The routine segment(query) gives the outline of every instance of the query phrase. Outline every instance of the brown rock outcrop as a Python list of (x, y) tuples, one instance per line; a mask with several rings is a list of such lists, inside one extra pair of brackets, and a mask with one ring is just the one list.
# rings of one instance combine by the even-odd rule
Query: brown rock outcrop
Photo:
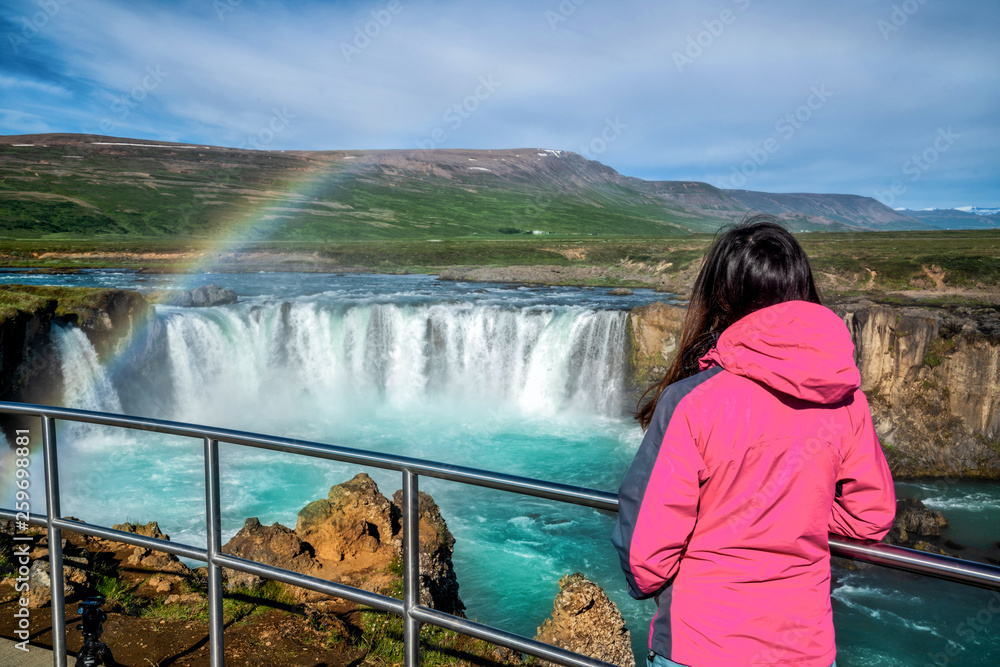
[(940, 537), (942, 528), (947, 527), (948, 523), (942, 513), (928, 509), (920, 500), (912, 499), (897, 500), (897, 509), (892, 528), (884, 540), (888, 543), (904, 546), (913, 546), (922, 537)]
[(361, 473), (347, 482), (331, 487), (327, 498), (312, 502), (299, 511), (295, 533), (301, 540), (311, 545), (318, 560), (342, 574), (385, 568), (401, 549), (398, 522), (398, 510), (380, 493), (374, 481), (366, 473)]
[[(312, 502), (299, 512), (295, 531), (276, 523), (266, 528), (255, 518), (248, 519), (243, 527), (223, 548), (223, 552), (239, 557), (289, 569), (308, 575), (374, 590), (392, 587), (399, 579), (398, 564), (402, 555), (401, 492), (397, 492), (392, 502), (380, 493), (376, 484), (367, 474), (361, 473), (346, 482), (331, 487), (327, 498)], [(420, 492), (420, 585), (420, 604), (449, 613), (461, 614), (465, 607), (459, 596), (457, 580), (452, 563), (454, 540), (437, 505), (429, 495)], [(261, 577), (227, 570), (228, 588), (253, 587), (263, 582)], [(294, 588), (290, 591), (299, 600), (318, 600), (318, 595)]]
[[(277, 523), (264, 527), (257, 518), (249, 518), (242, 529), (222, 547), (222, 551), (227, 554), (272, 566), (290, 569), (303, 574), (318, 576), (315, 571), (319, 568), (310, 545), (303, 542), (294, 531)], [(252, 588), (265, 582), (264, 578), (251, 574), (227, 569), (227, 586), (230, 590), (238, 588)]]
[[(124, 564), (135, 567), (151, 570), (167, 572), (186, 573), (189, 569), (176, 556), (160, 551), (138, 546), (130, 546), (110, 541), (104, 541), (104, 545), (114, 550), (125, 549), (131, 549), (131, 554), (124, 559)], [(114, 525), (113, 529), (157, 539), (168, 541), (170, 538), (159, 529), (158, 523), (154, 521), (143, 525), (127, 523)]]
[[(15, 524), (12, 520), (0, 519), (0, 552), (16, 570), (12, 576), (0, 580), (0, 587), (8, 588), (13, 598), (27, 596), (29, 608), (38, 608), (51, 604), (51, 572), (48, 539), (43, 530), (33, 527), (27, 532), (33, 539), (29, 542), (14, 542), (13, 537), (22, 531), (15, 531)], [(63, 591), (66, 599), (71, 599), (86, 591), (92, 582), (91, 573), (94, 560), (94, 553), (63, 537), (61, 543), (63, 555)], [(19, 578), (25, 575), (24, 571), (16, 572), (21, 567), (27, 567), (28, 590), (14, 593)], [(22, 552), (27, 544), (28, 563), (21, 562)]]
[[(459, 596), (459, 587), (452, 561), (455, 540), (432, 497), (423, 492), (419, 492), (419, 526), (420, 604), (451, 614), (461, 615), (464, 611), (465, 607)], [(401, 510), (403, 506), (402, 491), (398, 490), (393, 497), (393, 504)]]
[[(600, 587), (586, 579), (580, 572), (561, 577), (559, 583), (560, 591), (554, 601), (552, 615), (538, 629), (537, 640), (624, 667), (635, 667), (635, 658), (632, 650), (630, 634), (616, 605), (611, 601)], [(540, 662), (546, 666), (552, 663)]]
[[(51, 604), (51, 574), (50, 564), (47, 558), (43, 560), (36, 560), (31, 563), (29, 574), (29, 591), (28, 595), (29, 607), (36, 608)], [(87, 558), (64, 555), (63, 560), (63, 590), (65, 598), (69, 600), (86, 590), (90, 580), (89, 565)]]

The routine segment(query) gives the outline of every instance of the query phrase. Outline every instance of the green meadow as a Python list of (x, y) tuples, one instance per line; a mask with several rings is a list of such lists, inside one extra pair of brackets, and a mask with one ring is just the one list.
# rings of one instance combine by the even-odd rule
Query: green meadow
[[(538, 266), (628, 268), (649, 278), (631, 281), (635, 284), (653, 283), (658, 275), (675, 276), (697, 262), (713, 238), (710, 233), (679, 236), (578, 236), (512, 234), (497, 238), (460, 237), (436, 240), (282, 241), (253, 242), (221, 247), (195, 240), (129, 237), (14, 239), (0, 240), (0, 267), (58, 271), (91, 268), (124, 268), (167, 272), (197, 270), (279, 270), (284, 266), (293, 270), (403, 272), (437, 273), (455, 267), (503, 267)], [(839, 292), (939, 288), (1000, 291), (1000, 230), (963, 231), (863, 232), (818, 232), (798, 234), (820, 282)], [(608, 278), (606, 284), (622, 284)], [(575, 283), (571, 273), (566, 282)]]

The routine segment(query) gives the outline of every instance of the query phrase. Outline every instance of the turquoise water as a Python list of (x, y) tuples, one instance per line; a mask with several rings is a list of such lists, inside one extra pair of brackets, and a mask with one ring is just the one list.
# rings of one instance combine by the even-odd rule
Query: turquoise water
[[(197, 283), (214, 282), (238, 290), (242, 300), (234, 306), (197, 310), (158, 308), (154, 339), (163, 356), (154, 372), (137, 373), (128, 354), (120, 360), (98, 363), (85, 338), (70, 330), (58, 331), (64, 373), (73, 389), (64, 402), (75, 406), (199, 422), (399, 454), (614, 491), (642, 438), (634, 422), (622, 416), (623, 309), (666, 296), (640, 290), (632, 297), (612, 297), (606, 291), (439, 282), (425, 276), (350, 276), (246, 274), (193, 277)], [(469, 617), (531, 637), (550, 612), (559, 577), (579, 570), (603, 587), (626, 616), (640, 652), (653, 605), (628, 599), (609, 538), (614, 517), (598, 511), (423, 478), (420, 487), (435, 497), (456, 539), (454, 563)], [(996, 639), (1000, 617), (987, 592), (874, 567), (835, 571), (833, 598), (841, 665), (1000, 665)], [(98, 523), (157, 521), (173, 540), (200, 545), (204, 540), (204, 475), (201, 441), (68, 425), (59, 430), (64, 513)], [(297, 510), (362, 469), (222, 444), (223, 540), (234, 534), (249, 516), (294, 527)], [(920, 497), (950, 518), (949, 538), (983, 548), (999, 538), (1000, 493), (994, 484), (932, 482), (898, 484), (899, 495)], [(30, 276), (33, 281), (160, 289), (179, 278), (96, 271), (83, 276)], [(368, 469), (386, 496), (400, 487), (398, 474)], [(5, 282), (26, 282), (29, 276), (0, 276)], [(33, 479), (41, 479), (40, 454), (34, 464)]]

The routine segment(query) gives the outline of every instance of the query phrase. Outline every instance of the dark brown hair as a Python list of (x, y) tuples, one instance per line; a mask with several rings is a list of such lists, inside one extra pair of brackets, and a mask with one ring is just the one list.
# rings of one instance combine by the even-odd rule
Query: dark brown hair
[(800, 300), (820, 303), (807, 256), (796, 240), (774, 216), (760, 214), (746, 218), (738, 224), (723, 229), (709, 250), (693, 287), (692, 294), (684, 320), (676, 355), (662, 380), (648, 388), (640, 398), (636, 418), (644, 430), (648, 428), (660, 395), (668, 385), (697, 373), (699, 359), (710, 351), (724, 330), (739, 319), (759, 309), (787, 301)]

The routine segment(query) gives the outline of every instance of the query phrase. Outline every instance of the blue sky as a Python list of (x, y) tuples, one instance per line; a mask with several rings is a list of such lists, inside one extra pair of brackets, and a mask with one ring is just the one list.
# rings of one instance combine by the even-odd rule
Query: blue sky
[(657, 2), (649, 0), (377, 0), (370, 2), (235, 0), (156, 2), (140, 0), (5, 0), (0, 11), (0, 134), (66, 132), (273, 149), (490, 148), (538, 147), (576, 151), (629, 175), (654, 180), (700, 180), (721, 187), (783, 192), (855, 193), (875, 197), (894, 207), (1000, 206), (1000, 4), (993, 0), (909, 0), (820, 2), (748, 0)]

